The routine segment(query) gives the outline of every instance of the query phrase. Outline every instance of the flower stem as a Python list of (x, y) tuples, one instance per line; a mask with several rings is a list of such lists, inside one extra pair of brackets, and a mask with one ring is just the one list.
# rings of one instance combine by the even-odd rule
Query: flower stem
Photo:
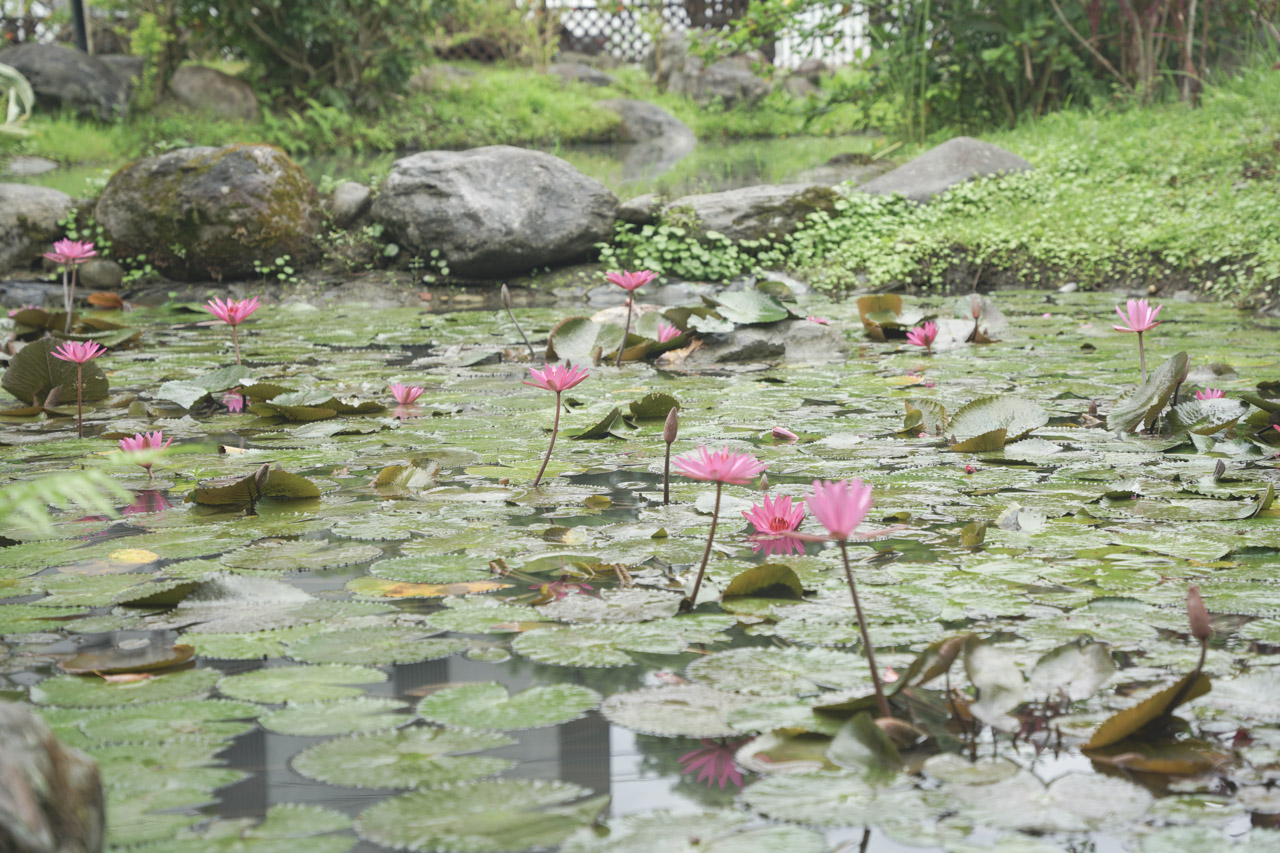
[(561, 392), (556, 391), (555, 416), (552, 433), (547, 451), (542, 464), (533, 484), (534, 489), (538, 486), (549, 461), (556, 438), (560, 416), (560, 408)]
[(1147, 371), (1145, 359), (1145, 354), (1142, 331), (1137, 333), (1140, 358), (1140, 362), (1143, 382), (1147, 382)]
[(78, 437), (83, 438), (83, 414), (82, 407), (83, 385), (83, 363), (77, 363), (77, 419)]
[(719, 509), (723, 484), (718, 481), (713, 513), (712, 525), (696, 579), (691, 593), (688, 599), (691, 606), (696, 606), (697, 598), (709, 558), (717, 526)]
[(536, 360), (535, 351), (528, 339), (509, 305), (507, 308), (508, 314), (524, 342), (529, 349), (531, 360)]
[(242, 364), (240, 349), (238, 343), (238, 325), (232, 325), (233, 337), (233, 343), (235, 351), (236, 360), (238, 365)]
[(670, 457), (671, 449), (671, 444), (667, 442), (664, 458), (663, 498), (663, 504), (668, 506), (669, 502)]
[(629, 330), (634, 302), (634, 295), (628, 299), (628, 309), (626, 323), (624, 327), (624, 335), (619, 348), (616, 366), (620, 368), (622, 364), (623, 354), (629, 334)]
[(870, 640), (859, 598), (856, 589), (856, 585), (851, 569), (847, 552), (847, 542), (839, 539), (839, 544), (857, 618), (860, 631), (874, 686), (878, 710), (881, 717), (891, 717), (890, 709), (884, 694), (874, 655), (874, 650)]
[(64, 332), (70, 333), (72, 321), (72, 315), (77, 278), (77, 273), (75, 265), (71, 267), (70, 283), (67, 300), (67, 308)]
[(64, 308), (65, 317), (64, 320), (64, 333), (69, 333), (71, 326), (71, 303), (68, 267), (64, 264), (63, 269)]

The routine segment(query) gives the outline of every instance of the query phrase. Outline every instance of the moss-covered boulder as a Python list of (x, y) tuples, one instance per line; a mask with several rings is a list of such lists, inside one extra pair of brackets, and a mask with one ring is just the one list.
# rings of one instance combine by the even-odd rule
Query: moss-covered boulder
[(306, 175), (283, 151), (267, 145), (233, 145), (220, 148), (204, 147), (181, 149), (131, 163), (112, 176), (98, 202), (95, 216), (113, 241), (113, 255), (122, 256), (144, 255), (162, 273), (177, 280), (220, 280), (252, 275), (255, 261), (267, 263), (288, 254), (295, 268), (316, 256), (315, 236), (318, 226), (316, 189)]

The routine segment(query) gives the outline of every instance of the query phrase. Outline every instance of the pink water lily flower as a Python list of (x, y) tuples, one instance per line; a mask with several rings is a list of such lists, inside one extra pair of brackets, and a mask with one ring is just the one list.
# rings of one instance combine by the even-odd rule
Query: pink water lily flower
[(1224, 391), (1217, 389), (1209, 388), (1201, 391), (1197, 391), (1193, 397), (1197, 400), (1201, 400), (1222, 399), (1226, 396)]
[(221, 402), (227, 408), (230, 413), (239, 413), (243, 411), (245, 407), (245, 396), (235, 391), (230, 391), (222, 396)]
[(698, 772), (697, 781), (706, 783), (708, 787), (718, 782), (720, 788), (724, 789), (726, 782), (732, 782), (736, 788), (743, 788), (743, 779), (741, 771), (736, 767), (734, 758), (739, 747), (750, 739), (743, 739), (731, 742), (724, 740), (717, 741), (707, 738), (701, 738), (702, 748), (680, 755), (677, 762), (683, 766), (682, 775)]
[(750, 511), (742, 511), (743, 516), (752, 524), (758, 534), (777, 535), (797, 529), (804, 517), (803, 501), (792, 502), (791, 497), (783, 495), (772, 501), (766, 494), (760, 504), (753, 504)]
[(775, 426), (771, 432), (772, 438), (776, 441), (784, 441), (788, 443), (792, 443), (798, 440), (799, 436), (793, 432), (781, 426)]
[(837, 481), (813, 480), (813, 494), (806, 499), (810, 512), (839, 545), (860, 631), (863, 646), (875, 690), (878, 711), (882, 717), (890, 716), (890, 709), (884, 693), (874, 654), (874, 647), (870, 639), (848, 556), (847, 540), (866, 516), (872, 504), (872, 487), (857, 479)]
[(662, 344), (682, 335), (682, 331), (675, 325), (660, 321), (658, 328), (658, 341)]
[(216, 297), (212, 299), (202, 307), (232, 327), (233, 337), (233, 343), (237, 364), (241, 364), (241, 355), (238, 343), (238, 326), (257, 310), (259, 306), (259, 300), (257, 296), (242, 300), (228, 299), (224, 301)]
[[(631, 293), (656, 278), (656, 274), (650, 271), (645, 270), (630, 272), (624, 271), (607, 273), (606, 279)], [(622, 341), (619, 345), (616, 366), (620, 368), (622, 364), (623, 354), (626, 349), (632, 315), (634, 308), (634, 298), (629, 298), (626, 303), (627, 307), (627, 314)]]
[(840, 481), (812, 481), (813, 493), (807, 500), (810, 511), (815, 519), (826, 528), (832, 539), (839, 541), (847, 540), (855, 529), (864, 519), (872, 504), (872, 487), (859, 480), (853, 479)]
[[(164, 439), (162, 431), (156, 431), (151, 433), (138, 433), (133, 436), (119, 439), (118, 443), (121, 450), (126, 452), (151, 451), (162, 451), (172, 444), (173, 438)], [(153, 476), (152, 471), (153, 462), (138, 462), (147, 471), (149, 479)]]
[(393, 397), (399, 405), (408, 405), (414, 403), (424, 391), (422, 387), (406, 385), (399, 383), (393, 383), (389, 387)]
[(1161, 324), (1155, 318), (1163, 308), (1163, 304), (1153, 310), (1146, 299), (1129, 299), (1126, 304), (1126, 309), (1122, 311), (1120, 306), (1116, 305), (1116, 310), (1125, 325), (1113, 325), (1114, 330), (1137, 334), (1140, 358), (1140, 365), (1144, 383), (1147, 378), (1143, 333)]
[(554, 423), (547, 451), (541, 466), (532, 485), (537, 488), (548, 464), (556, 439), (560, 417), (562, 392), (574, 387), (584, 381), (590, 375), (586, 369), (571, 365), (567, 368), (561, 365), (551, 364), (541, 370), (529, 368), (531, 381), (524, 379), (523, 384), (552, 391), (556, 394)]
[(77, 276), (77, 267), (85, 261), (97, 255), (94, 243), (63, 239), (54, 243), (54, 252), (44, 253), (45, 258), (63, 267), (64, 308), (65, 314), (64, 333), (70, 333)]
[(766, 465), (749, 453), (735, 453), (725, 448), (713, 452), (704, 446), (698, 448), (692, 453), (674, 459), (675, 468), (682, 474), (694, 480), (716, 482), (716, 492), (711, 529), (701, 562), (691, 593), (683, 604), (689, 609), (696, 606), (697, 598), (716, 532), (723, 484), (744, 485), (765, 469)]
[(529, 368), (531, 380), (525, 380), (522, 384), (533, 386), (552, 391), (558, 394), (579, 384), (587, 378), (589, 373), (586, 369), (571, 365), (567, 367), (556, 364), (546, 366), (544, 370)]
[(106, 348), (93, 341), (65, 341), (51, 352), (52, 356), (61, 360), (75, 363), (77, 367), (77, 427), (78, 437), (83, 437), (83, 367), (85, 363), (98, 357), (105, 352)]
[(935, 322), (929, 321), (918, 327), (911, 329), (907, 334), (907, 341), (911, 344), (926, 348), (926, 350), (931, 351), (931, 347), (938, 334), (938, 328)]
[(830, 320), (826, 318), (818, 316), (811, 315), (806, 317), (806, 321), (821, 325), (830, 325)]
[(645, 270), (631, 272), (625, 271), (611, 272), (606, 275), (606, 280), (630, 292), (634, 291), (657, 278), (656, 273)]

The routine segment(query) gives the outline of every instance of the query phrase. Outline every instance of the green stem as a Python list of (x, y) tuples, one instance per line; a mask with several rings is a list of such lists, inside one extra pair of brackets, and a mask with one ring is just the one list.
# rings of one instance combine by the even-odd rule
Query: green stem
[(1145, 383), (1147, 379), (1147, 369), (1145, 359), (1145, 353), (1142, 332), (1137, 332), (1140, 357), (1140, 362), (1143, 382)]
[(669, 505), (669, 490), (670, 462), (671, 444), (667, 442), (664, 458), (663, 500), (664, 505)]
[(68, 267), (64, 264), (63, 269), (64, 311), (65, 316), (64, 321), (64, 333), (70, 333), (71, 317), (71, 308), (69, 284), (69, 277)]
[(634, 302), (633, 294), (628, 300), (628, 309), (626, 323), (624, 327), (624, 335), (619, 348), (616, 366), (620, 368), (622, 364), (623, 352), (626, 347), (626, 342), (629, 335), (629, 330)]
[(83, 418), (82, 403), (83, 381), (82, 377), (83, 371), (83, 363), (77, 363), (77, 417), (78, 437), (83, 438)]
[(545, 457), (533, 484), (534, 489), (538, 486), (549, 461), (556, 438), (560, 416), (560, 406), (561, 394), (557, 390), (556, 395), (555, 416), (551, 438)]
[(233, 342), (237, 364), (239, 365), (242, 363), (240, 349), (238, 343), (238, 325), (232, 325), (233, 335)]
[(884, 694), (872, 646), (858, 595), (847, 552), (847, 540), (839, 540), (839, 544), (856, 614), (861, 636), (873, 681), (878, 710), (881, 717), (891, 717), (890, 709)]
[(72, 315), (77, 278), (76, 268), (73, 264), (71, 268), (70, 283), (67, 301), (67, 308), (64, 331), (66, 333), (70, 333), (72, 321)]
[(713, 512), (713, 519), (711, 528), (694, 586), (688, 600), (692, 606), (696, 606), (697, 598), (709, 558), (717, 527), (722, 488), (723, 484), (717, 481), (717, 488)]

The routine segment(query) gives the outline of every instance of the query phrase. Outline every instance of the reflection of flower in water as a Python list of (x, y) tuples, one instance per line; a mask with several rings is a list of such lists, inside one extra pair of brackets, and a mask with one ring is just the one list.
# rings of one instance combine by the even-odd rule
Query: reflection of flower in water
[(421, 413), (420, 407), (416, 405), (397, 405), (392, 413), (393, 419), (404, 420), (420, 417)]
[(682, 776), (698, 772), (697, 782), (706, 782), (708, 788), (718, 780), (719, 787), (723, 790), (727, 781), (732, 781), (737, 788), (743, 788), (743, 779), (741, 771), (735, 766), (734, 757), (739, 747), (750, 739), (749, 738), (732, 741), (701, 738), (702, 748), (681, 755), (678, 760), (683, 767)]
[(144, 490), (136, 493), (136, 497), (133, 503), (123, 508), (121, 512), (125, 515), (150, 513), (162, 511), (171, 508), (172, 504), (168, 501), (163, 492), (154, 490)]
[(595, 589), (589, 584), (572, 581), (565, 578), (543, 584), (532, 584), (529, 588), (540, 592), (540, 598), (546, 601), (554, 600), (558, 601), (572, 594), (584, 594)]
[(781, 555), (785, 556), (796, 555), (803, 555), (805, 551), (805, 546), (803, 542), (788, 536), (751, 535), (749, 539), (752, 545), (753, 553), (758, 554), (762, 553), (766, 556)]

